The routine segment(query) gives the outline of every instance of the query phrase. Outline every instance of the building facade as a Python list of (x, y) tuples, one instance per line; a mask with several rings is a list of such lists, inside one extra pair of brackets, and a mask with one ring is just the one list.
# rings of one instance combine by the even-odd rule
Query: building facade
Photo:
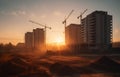
[(25, 33), (25, 44), (27, 48), (41, 49), (45, 46), (45, 31), (41, 28), (35, 28), (37, 29), (33, 29), (33, 32), (29, 32)]
[(78, 49), (80, 47), (80, 43), (81, 44), (83, 40), (81, 40), (81, 35), (80, 37), (81, 33), (81, 28), (79, 24), (72, 24), (68, 25), (65, 29), (65, 42), (68, 47), (69, 45), (69, 48), (74, 48)]
[(110, 48), (112, 45), (112, 16), (110, 15), (107, 14), (109, 13), (102, 11), (94, 11), (94, 12), (88, 15), (83, 20), (82, 18), (82, 23), (81, 23), (83, 31), (82, 33), (84, 33), (80, 36), (84, 37), (81, 39), (85, 40), (83, 42), (89, 47), (87, 48), (96, 49), (102, 49), (100, 48), (106, 49)]
[(28, 48), (32, 48), (33, 46), (33, 32), (28, 32), (26, 33), (25, 34), (25, 46)]
[(45, 31), (44, 30), (40, 28), (35, 28), (37, 29), (33, 29), (33, 45), (35, 49), (40, 49), (44, 47), (45, 45)]

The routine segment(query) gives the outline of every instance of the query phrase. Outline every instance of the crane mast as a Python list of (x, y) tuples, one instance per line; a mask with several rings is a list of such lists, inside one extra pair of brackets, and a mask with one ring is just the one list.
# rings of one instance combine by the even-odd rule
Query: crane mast
[(80, 17), (80, 24), (82, 21), (82, 16), (88, 9), (84, 10), (77, 18), (78, 20)]
[[(64, 29), (66, 33), (67, 20), (71, 15), (74, 11), (75, 10), (72, 10), (65, 19), (62, 23), (64, 24)], [(64, 35), (66, 39), (66, 34), (64, 34)]]
[(67, 20), (73, 12), (75, 10), (72, 10), (65, 19), (62, 23), (65, 24), (65, 28), (66, 26)]

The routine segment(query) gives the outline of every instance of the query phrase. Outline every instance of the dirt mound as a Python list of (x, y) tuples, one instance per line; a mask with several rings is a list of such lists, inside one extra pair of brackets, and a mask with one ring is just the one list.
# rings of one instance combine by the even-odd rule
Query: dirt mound
[(9, 60), (5, 62), (2, 62), (0, 65), (0, 75), (6, 76), (7, 74), (9, 76), (14, 75), (18, 75), (29, 69), (30, 66), (28, 62), (23, 58), (19, 56), (11, 56), (13, 57)]
[(59, 75), (69, 75), (67, 76), (77, 74), (77, 71), (73, 68), (67, 65), (65, 65), (57, 62), (55, 63), (52, 65), (51, 64), (50, 71), (53, 73)]
[[(93, 63), (92, 63), (84, 68), (88, 68), (92, 70), (96, 72), (103, 72), (116, 73), (120, 73), (118, 70), (120, 70), (120, 64), (110, 58), (106, 56), (104, 56), (102, 57)], [(97, 71), (95, 71), (95, 70), (96, 70)]]
[(36, 72), (33, 72), (21, 75), (18, 77), (52, 77), (52, 75), (48, 73), (44, 70), (40, 70)]

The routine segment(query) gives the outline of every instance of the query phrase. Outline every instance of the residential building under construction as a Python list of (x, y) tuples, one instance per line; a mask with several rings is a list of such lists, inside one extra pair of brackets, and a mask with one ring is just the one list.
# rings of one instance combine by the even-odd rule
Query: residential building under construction
[(76, 46), (76, 45), (78, 46), (79, 44), (79, 48), (86, 47), (89, 49), (107, 49), (111, 47), (112, 45), (112, 16), (110, 15), (107, 14), (109, 13), (102, 11), (95, 11), (93, 12), (85, 17), (86, 18), (81, 19), (81, 23), (80, 25), (76, 24), (72, 24), (68, 25), (65, 29), (65, 37), (66, 45), (69, 46)]
[(107, 14), (109, 13), (102, 11), (94, 11), (94, 12), (88, 15), (83, 19), (82, 18), (82, 23), (81, 23), (83, 31), (83, 35), (80, 35), (84, 37), (81, 39), (84, 39), (84, 43), (88, 45), (88, 48), (93, 49), (107, 49), (111, 47), (112, 45), (112, 16), (110, 15)]
[(37, 29), (33, 29), (33, 32), (27, 32), (25, 35), (25, 44), (27, 48), (41, 49), (45, 46), (45, 32), (43, 28), (35, 28)]

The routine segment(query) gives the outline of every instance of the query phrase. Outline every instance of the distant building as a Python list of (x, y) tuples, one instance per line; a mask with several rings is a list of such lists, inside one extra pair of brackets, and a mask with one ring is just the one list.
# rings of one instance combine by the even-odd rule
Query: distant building
[(35, 28), (37, 29), (33, 29), (33, 44), (34, 48), (39, 49), (41, 49), (44, 45), (45, 47), (45, 31), (44, 30), (40, 28)]
[(112, 48), (120, 48), (120, 42), (113, 42), (112, 46), (114, 47)]
[(15, 46), (18, 48), (24, 48), (25, 47), (25, 43), (19, 43)]
[(28, 48), (41, 49), (45, 46), (45, 31), (44, 30), (40, 28), (35, 28), (37, 29), (33, 29), (33, 32), (29, 32), (25, 33), (25, 46)]
[(84, 40), (81, 40), (81, 28), (79, 24), (72, 24), (68, 25), (65, 29), (65, 39), (66, 45), (70, 47), (71, 48), (77, 48), (75, 49), (79, 48), (79, 46), (82, 42)]
[(82, 18), (82, 23), (81, 25), (83, 33), (81, 36), (84, 37), (81, 39), (85, 41), (83, 41), (86, 45), (87, 43), (88, 48), (93, 49), (107, 49), (111, 47), (112, 45), (112, 16), (110, 15), (107, 14), (109, 13), (102, 11), (94, 11), (94, 12), (88, 15), (83, 20)]
[(29, 32), (25, 33), (25, 46), (28, 48), (32, 48), (33, 46), (33, 33), (32, 32)]

